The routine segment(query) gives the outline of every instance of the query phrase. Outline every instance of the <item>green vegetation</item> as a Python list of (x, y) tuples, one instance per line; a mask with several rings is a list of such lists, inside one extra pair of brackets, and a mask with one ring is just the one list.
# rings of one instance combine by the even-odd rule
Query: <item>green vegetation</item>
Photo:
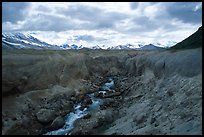
[(196, 32), (184, 40), (178, 43), (174, 46), (170, 48), (170, 50), (185, 49), (191, 49), (198, 48), (202, 47), (202, 25)]

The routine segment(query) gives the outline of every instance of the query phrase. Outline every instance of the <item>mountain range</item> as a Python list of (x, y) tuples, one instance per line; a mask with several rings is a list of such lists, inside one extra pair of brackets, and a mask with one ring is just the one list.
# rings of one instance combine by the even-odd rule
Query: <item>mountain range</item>
[[(146, 44), (141, 44), (139, 41), (138, 44), (132, 45), (134, 44), (129, 44), (114, 46), (108, 47), (104, 45), (100, 46), (98, 45), (91, 47), (87, 47), (82, 45), (70, 44), (55, 45), (49, 44), (34, 37), (29, 34), (25, 34), (17, 32), (13, 33), (8, 33), (8, 32), (6, 33), (2, 33), (2, 48), (13, 48), (20, 49), (24, 48), (37, 49), (48, 49), (57, 50), (76, 49), (81, 49), (85, 48), (92, 49), (110, 49), (108, 50), (115, 49), (124, 49), (129, 50), (127, 49), (144, 50), (149, 50), (162, 49), (162, 47), (168, 47), (168, 45), (163, 45), (158, 43)], [(171, 45), (174, 44), (175, 42), (173, 43), (172, 41)]]

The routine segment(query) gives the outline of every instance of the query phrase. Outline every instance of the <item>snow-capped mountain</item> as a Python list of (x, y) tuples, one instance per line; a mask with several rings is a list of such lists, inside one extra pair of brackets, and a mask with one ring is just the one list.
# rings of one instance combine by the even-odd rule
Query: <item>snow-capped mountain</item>
[(40, 49), (61, 49), (61, 48), (55, 45), (52, 45), (45, 42), (39, 40), (28, 34), (26, 35), (22, 33), (2, 33), (2, 42), (4, 47), (9, 47), (10, 45), (10, 47), (19, 49), (23, 48)]
[(98, 45), (91, 47), (93, 49), (103, 49)]
[(162, 41), (159, 43), (151, 43), (154, 45), (158, 47), (165, 47), (166, 48), (171, 47), (177, 44), (177, 42), (173, 41)]
[(107, 49), (119, 49), (134, 50), (153, 50), (162, 49), (164, 48), (151, 44), (144, 45), (138, 44), (140, 45), (125, 44), (127, 45), (119, 45), (115, 47), (111, 47)]
[(60, 48), (65, 50), (68, 49), (82, 49), (83, 48), (82, 44), (81, 46), (79, 46), (75, 44), (69, 45), (65, 43), (66, 44), (59, 45)]
[(127, 45), (119, 45), (115, 47), (110, 47), (107, 49), (139, 49), (140, 48), (139, 45), (125, 44)]
[(60, 48), (65, 49), (69, 49), (71, 47), (67, 44), (63, 44), (59, 46)]
[(98, 45), (92, 46), (88, 45), (88, 46), (74, 44), (72, 43), (70, 44), (66, 42), (63, 44), (59, 45), (49, 44), (45, 42), (42, 40), (40, 40), (34, 36), (27, 34), (17, 32), (15, 33), (2, 33), (2, 42), (3, 48), (15, 48), (19, 49), (23, 48), (40, 49), (51, 49), (58, 50), (77, 49), (75, 50), (82, 49), (106, 49), (111, 50), (116, 49), (120, 50), (121, 49), (133, 50), (131, 49), (138, 50), (152, 50), (161, 49), (161, 47), (168, 47), (172, 46), (176, 44), (176, 42), (170, 41), (169, 41), (165, 43), (148, 43), (142, 42), (128, 43), (124, 45), (115, 45), (111, 46), (103, 45)]

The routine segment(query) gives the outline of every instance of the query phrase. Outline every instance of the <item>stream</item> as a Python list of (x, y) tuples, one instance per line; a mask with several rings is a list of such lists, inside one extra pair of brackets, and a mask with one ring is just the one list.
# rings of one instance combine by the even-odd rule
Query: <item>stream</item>
[[(45, 134), (43, 135), (68, 135), (70, 132), (74, 127), (74, 123), (77, 119), (81, 118), (86, 115), (92, 111), (96, 111), (100, 109), (100, 105), (104, 104), (103, 103), (103, 100), (99, 98), (95, 97), (94, 98), (94, 93), (88, 94), (92, 101), (92, 104), (89, 105), (89, 107), (85, 108), (82, 110), (80, 109), (81, 105), (81, 103), (75, 104), (74, 106), (74, 110), (75, 111), (71, 112), (65, 116), (65, 125), (61, 128), (60, 129), (48, 132)], [(98, 89), (100, 90), (95, 92), (101, 93), (104, 94), (105, 94), (110, 91), (115, 91), (114, 88), (114, 80), (110, 77), (108, 77), (108, 82), (107, 82)]]

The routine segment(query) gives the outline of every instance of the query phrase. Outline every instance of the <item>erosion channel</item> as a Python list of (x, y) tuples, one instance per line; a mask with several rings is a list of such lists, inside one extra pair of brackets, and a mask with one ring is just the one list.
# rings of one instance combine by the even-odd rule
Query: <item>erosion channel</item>
[(158, 135), (172, 135), (185, 134), (202, 135), (202, 48), (194, 48), (196, 49), (176, 50), (148, 51), (120, 50), (76, 50), (62, 51), (40, 50), (2, 50), (2, 135), (95, 135), (99, 134), (106, 135)]
[(111, 97), (115, 95), (114, 93), (116, 92), (114, 89), (114, 80), (110, 77), (107, 78), (108, 82), (107, 82), (102, 86), (101, 86), (99, 91), (96, 91), (92, 93), (90, 93), (86, 95), (86, 99), (82, 101), (82, 100), (78, 102), (74, 102), (77, 104), (74, 104), (74, 111), (66, 115), (65, 121), (65, 125), (61, 128), (57, 130), (51, 131), (45, 134), (46, 135), (66, 135), (70, 133), (70, 132), (74, 127), (74, 122), (78, 119), (83, 118), (81, 117), (87, 116), (89, 117), (91, 112), (96, 111), (98, 111), (100, 108), (100, 104), (102, 107), (103, 103), (103, 98)]

